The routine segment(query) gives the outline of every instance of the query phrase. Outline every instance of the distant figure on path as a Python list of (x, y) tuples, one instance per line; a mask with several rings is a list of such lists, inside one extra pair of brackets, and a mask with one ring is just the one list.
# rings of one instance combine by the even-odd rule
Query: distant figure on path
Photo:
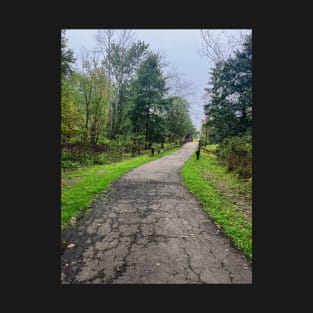
[(197, 158), (198, 161), (199, 159), (200, 153), (201, 143), (199, 139), (199, 141), (198, 148), (196, 152)]

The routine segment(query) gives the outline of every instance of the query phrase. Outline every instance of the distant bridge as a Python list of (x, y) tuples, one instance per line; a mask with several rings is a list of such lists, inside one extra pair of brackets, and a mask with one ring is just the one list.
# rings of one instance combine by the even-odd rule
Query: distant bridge
[(182, 141), (182, 145), (188, 142), (192, 142), (193, 141), (192, 134), (191, 133), (187, 133), (184, 137)]

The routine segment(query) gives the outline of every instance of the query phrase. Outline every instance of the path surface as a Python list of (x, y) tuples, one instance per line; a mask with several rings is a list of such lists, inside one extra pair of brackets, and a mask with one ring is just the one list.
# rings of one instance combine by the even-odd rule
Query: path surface
[(66, 249), (61, 257), (61, 283), (84, 283), (143, 284), (168, 283), (172, 284), (201, 283), (252, 283), (252, 273), (244, 256), (232, 247), (227, 239), (218, 233), (218, 229), (196, 199), (182, 184), (179, 172), (184, 163), (194, 153), (197, 143), (187, 143), (178, 151), (162, 158), (145, 164), (129, 172), (113, 184), (113, 187), (106, 200), (101, 194), (93, 201), (92, 212), (70, 229), (63, 231), (62, 238), (75, 244), (75, 247)]

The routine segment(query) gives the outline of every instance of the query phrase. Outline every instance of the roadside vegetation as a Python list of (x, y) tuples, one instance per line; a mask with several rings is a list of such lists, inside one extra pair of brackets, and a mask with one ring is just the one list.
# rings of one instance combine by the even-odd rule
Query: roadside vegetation
[(74, 223), (77, 217), (82, 216), (86, 211), (97, 193), (107, 190), (110, 184), (127, 172), (143, 164), (177, 151), (179, 147), (175, 148), (151, 155), (145, 155), (126, 160), (120, 162), (102, 165), (92, 165), (73, 169), (63, 170), (61, 176), (61, 226), (64, 227), (70, 222)]
[(234, 245), (240, 249), (252, 260), (252, 116), (252, 35), (248, 34), (238, 41), (234, 50), (229, 53), (223, 54), (222, 43), (211, 30), (203, 30), (202, 34), (203, 44), (202, 54), (207, 57), (215, 64), (210, 75), (209, 86), (205, 89), (207, 102), (204, 106), (205, 117), (200, 131), (201, 149), (200, 160), (196, 159), (195, 155), (188, 160), (182, 170), (182, 174), (185, 185), (190, 189), (203, 204), (203, 206), (223, 232), (230, 238)]
[(144, 163), (161, 157), (178, 149), (186, 133), (197, 134), (189, 113), (190, 105), (181, 92), (188, 90), (178, 74), (168, 72), (167, 64), (161, 55), (151, 50), (148, 44), (136, 38), (133, 30), (125, 30), (99, 29), (95, 38), (96, 49), (86, 49), (77, 54), (69, 47), (64, 28), (61, 32), (61, 139), (61, 226), (74, 221), (86, 210), (97, 193), (106, 189), (115, 180), (128, 171)]
[[(199, 200), (203, 205), (204, 208), (214, 220), (223, 233), (227, 235), (235, 246), (244, 252), (247, 257), (252, 261), (252, 180), (248, 179), (244, 180), (240, 178), (233, 172), (228, 170), (228, 168), (220, 163), (218, 157), (213, 154), (207, 154), (202, 152), (198, 161), (194, 154), (185, 164), (182, 170), (183, 181), (186, 186)], [(214, 146), (210, 147), (214, 150)]]

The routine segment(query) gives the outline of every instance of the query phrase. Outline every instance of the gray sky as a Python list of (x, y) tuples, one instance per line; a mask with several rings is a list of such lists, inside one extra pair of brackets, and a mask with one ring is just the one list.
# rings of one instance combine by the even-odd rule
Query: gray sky
[[(171, 67), (175, 68), (177, 72), (182, 74), (183, 79), (191, 82), (191, 87), (193, 94), (186, 97), (191, 106), (190, 110), (190, 114), (195, 126), (199, 129), (201, 122), (204, 117), (203, 110), (203, 106), (205, 102), (202, 98), (204, 94), (204, 88), (208, 87), (209, 77), (209, 72), (213, 65), (211, 61), (207, 58), (200, 56), (197, 51), (201, 46), (200, 29), (139, 29), (135, 31), (137, 40), (141, 40), (148, 44), (151, 50), (162, 52), (170, 63)], [(74, 29), (65, 31), (69, 46), (74, 52), (77, 57), (82, 47), (91, 50), (95, 48), (96, 44), (95, 35), (98, 30), (92, 29)]]

